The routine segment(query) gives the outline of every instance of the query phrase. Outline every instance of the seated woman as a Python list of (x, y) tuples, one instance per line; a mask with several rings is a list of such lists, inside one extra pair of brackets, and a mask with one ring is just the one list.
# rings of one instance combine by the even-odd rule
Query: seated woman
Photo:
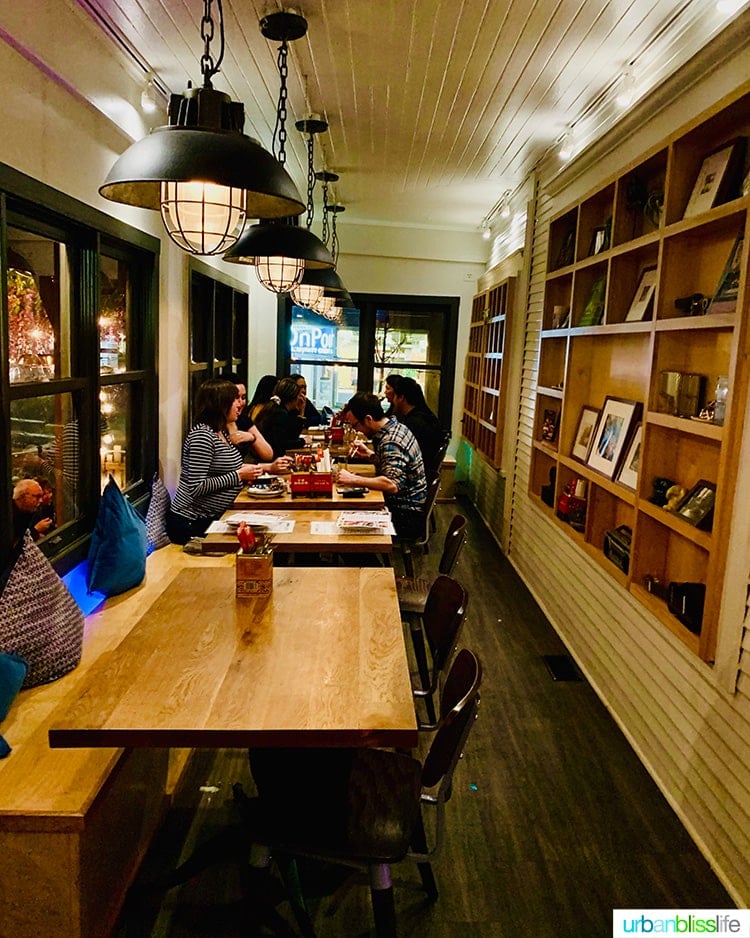
[(305, 444), (300, 434), (304, 425), (303, 412), (305, 398), (294, 378), (283, 378), (276, 385), (272, 398), (261, 410), (256, 419), (256, 425), (273, 449), (274, 459), (283, 456), (288, 449), (302, 448)]
[(222, 376), (236, 385), (241, 408), (237, 420), (228, 422), (227, 428), (231, 442), (240, 450), (244, 461), (273, 460), (273, 450), (258, 429), (248, 417), (247, 396), (246, 387), (236, 373), (227, 373)]
[(236, 420), (242, 405), (236, 385), (230, 381), (221, 378), (207, 380), (198, 388), (195, 404), (195, 422), (183, 445), (181, 470), (178, 484), (167, 519), (167, 533), (172, 543), (185, 544), (192, 537), (201, 537), (212, 521), (216, 520), (231, 507), (244, 482), (252, 481), (269, 468), (268, 464), (244, 464), (239, 450), (231, 443), (227, 427)]
[(270, 400), (279, 379), (274, 375), (264, 375), (258, 381), (252, 398), (247, 406), (240, 415), (237, 422), (239, 430), (247, 430), (255, 423), (259, 414), (262, 409)]

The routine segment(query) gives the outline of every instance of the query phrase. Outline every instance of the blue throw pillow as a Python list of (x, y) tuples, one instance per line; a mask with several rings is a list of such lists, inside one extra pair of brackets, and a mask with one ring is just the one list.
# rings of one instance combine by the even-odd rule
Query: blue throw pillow
[[(19, 655), (8, 653), (0, 653), (0, 724), (7, 714), (26, 676), (28, 665), (25, 659)], [(2, 736), (0, 736), (0, 758), (5, 758), (11, 751), (10, 747)]]
[(140, 584), (144, 580), (147, 551), (147, 533), (144, 521), (121, 492), (112, 475), (104, 489), (88, 556), (87, 586), (90, 592), (97, 591), (109, 596), (116, 595)]

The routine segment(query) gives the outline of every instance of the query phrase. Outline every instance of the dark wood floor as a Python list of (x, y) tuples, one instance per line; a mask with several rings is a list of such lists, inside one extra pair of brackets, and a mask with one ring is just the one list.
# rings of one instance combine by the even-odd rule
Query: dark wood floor
[[(441, 894), (436, 905), (425, 904), (415, 867), (407, 861), (393, 870), (401, 935), (417, 938), (602, 938), (612, 934), (612, 908), (728, 908), (734, 905), (635, 756), (623, 736), (586, 682), (555, 682), (541, 656), (565, 654), (564, 647), (470, 506), (439, 504), (437, 542), (457, 509), (470, 517), (469, 536), (455, 573), (470, 593), (470, 605), (462, 643), (479, 653), (484, 667), (481, 713), (456, 776), (445, 847), (434, 865)], [(150, 901), (133, 902), (120, 919), (116, 938), (173, 938), (238, 936), (246, 933), (237, 872), (231, 862), (210, 868), (190, 882)], [(229, 750), (195, 755), (189, 782), (143, 866), (139, 880), (144, 883), (173, 866), (208, 836), (237, 819), (231, 801), (231, 784), (239, 779), (250, 792), (253, 788), (244, 751)], [(304, 883), (319, 938), (347, 938), (374, 934), (368, 890), (364, 882), (342, 884), (345, 876), (334, 869), (303, 869)], [(426, 571), (437, 565), (436, 551), (422, 560)], [(282, 900), (277, 909), (291, 923), (289, 908)]]

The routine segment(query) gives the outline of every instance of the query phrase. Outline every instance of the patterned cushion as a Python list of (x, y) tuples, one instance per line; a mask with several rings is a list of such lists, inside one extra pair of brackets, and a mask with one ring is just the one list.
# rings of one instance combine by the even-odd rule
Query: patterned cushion
[(53, 681), (75, 668), (81, 658), (84, 620), (83, 614), (49, 562), (27, 532), (18, 558), (13, 566), (0, 598), (0, 651), (20, 655), (28, 662), (28, 671), (22, 685), (26, 688)]
[(88, 559), (87, 584), (89, 591), (98, 591), (107, 596), (116, 595), (140, 584), (145, 576), (147, 549), (147, 538), (145, 522), (121, 492), (112, 475), (103, 492), (96, 523), (92, 536)]
[(155, 474), (152, 482), (151, 497), (146, 517), (146, 525), (149, 549), (149, 553), (171, 544), (166, 529), (166, 517), (171, 504), (169, 492), (159, 476)]

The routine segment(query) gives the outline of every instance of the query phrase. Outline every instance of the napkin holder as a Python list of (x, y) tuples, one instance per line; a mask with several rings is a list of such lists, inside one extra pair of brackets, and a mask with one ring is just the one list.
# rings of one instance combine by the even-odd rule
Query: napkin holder
[(236, 598), (253, 598), (267, 596), (271, 594), (273, 587), (273, 551), (266, 549), (258, 553), (244, 553), (241, 549), (236, 555)]
[(326, 496), (332, 499), (333, 489), (333, 472), (313, 472), (308, 475), (310, 475), (310, 494)]
[(297, 472), (293, 471), (290, 476), (290, 489), (292, 497), (302, 497), (309, 496), (312, 492), (312, 485), (311, 478), (313, 474), (309, 472)]

